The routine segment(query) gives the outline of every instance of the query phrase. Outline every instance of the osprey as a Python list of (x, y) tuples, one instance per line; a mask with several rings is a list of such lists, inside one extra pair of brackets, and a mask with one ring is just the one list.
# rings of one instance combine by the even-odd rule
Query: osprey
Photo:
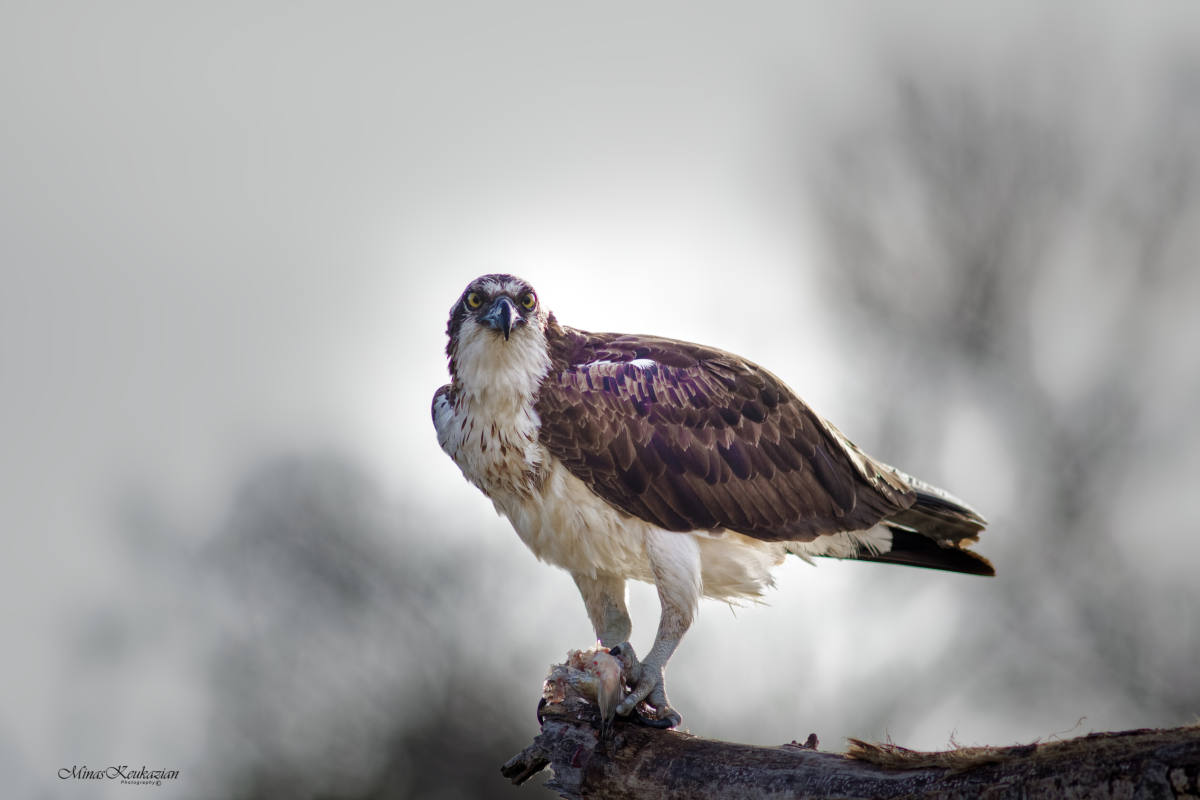
[[(667, 728), (682, 721), (665, 696), (664, 670), (705, 596), (728, 601), (757, 598), (772, 582), (770, 570), (790, 554), (896, 563), (981, 575), (995, 574), (988, 560), (967, 549), (987, 523), (977, 512), (947, 493), (868, 456), (797, 397), (780, 379), (758, 365), (723, 350), (661, 337), (588, 332), (561, 325), (526, 281), (511, 275), (491, 274), (473, 280), (452, 307), (447, 328), (450, 383), (435, 391), (431, 412), (440, 444), (470, 481), (486, 494), (537, 557), (571, 572), (600, 643), (631, 664), (631, 691), (616, 709), (626, 716), (643, 702), (653, 708), (652, 721)], [(640, 664), (628, 642), (631, 626), (624, 594), (629, 578), (656, 584), (662, 614), (654, 644)]]

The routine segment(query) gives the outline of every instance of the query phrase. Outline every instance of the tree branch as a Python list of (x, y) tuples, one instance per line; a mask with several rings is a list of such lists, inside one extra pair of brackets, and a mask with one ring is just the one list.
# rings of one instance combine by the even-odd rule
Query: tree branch
[(538, 712), (543, 728), (532, 744), (502, 767), (502, 773), (518, 785), (549, 765), (554, 778), (546, 784), (566, 798), (798, 798), (1028, 798), (1200, 798), (1200, 726), (1094, 734), (1070, 740), (1006, 747), (970, 747), (938, 753), (915, 752), (892, 744), (870, 744), (852, 739), (847, 754), (817, 752), (815, 735), (805, 745), (755, 746), (704, 739), (683, 732), (652, 729), (619, 720), (604, 742), (599, 739), (599, 716), (595, 705), (569, 686), (564, 697), (560, 686), (554, 703), (544, 701)]

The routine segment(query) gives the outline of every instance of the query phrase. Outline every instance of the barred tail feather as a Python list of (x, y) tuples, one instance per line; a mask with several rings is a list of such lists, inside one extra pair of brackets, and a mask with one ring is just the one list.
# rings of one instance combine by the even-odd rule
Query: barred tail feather
[(916, 492), (914, 505), (885, 517), (882, 524), (891, 534), (891, 546), (873, 551), (865, 548), (853, 557), (862, 560), (884, 562), (993, 577), (995, 569), (987, 559), (967, 549), (967, 545), (975, 542), (987, 523), (981, 515), (965, 503), (947, 492), (895, 469), (890, 469)]
[(985, 558), (974, 552), (958, 546), (940, 544), (934, 539), (917, 532), (893, 525), (887, 525), (892, 535), (892, 546), (887, 552), (871, 553), (865, 552), (857, 556), (858, 560), (882, 562), (986, 576), (995, 576), (994, 566)]

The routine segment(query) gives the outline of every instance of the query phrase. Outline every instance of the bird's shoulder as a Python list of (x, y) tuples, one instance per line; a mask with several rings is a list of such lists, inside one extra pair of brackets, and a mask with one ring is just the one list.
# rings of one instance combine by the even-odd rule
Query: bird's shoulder
[(431, 403), (431, 414), (435, 422), (437, 421), (439, 409), (453, 404), (453, 388), (451, 384), (445, 384), (434, 391)]
[(546, 335), (551, 365), (536, 404), (547, 412), (581, 403), (604, 406), (606, 413), (593, 417), (632, 414), (651, 422), (718, 429), (736, 424), (740, 418), (758, 424), (768, 420), (785, 421), (787, 427), (816, 431), (820, 419), (784, 382), (762, 366), (730, 352), (708, 345), (653, 335), (602, 332), (596, 333), (560, 326), (552, 320)]
[(560, 325), (551, 317), (547, 330), (547, 346), (553, 371), (565, 371), (587, 367), (620, 367), (636, 361), (642, 364), (690, 370), (708, 367), (736, 371), (766, 371), (739, 356), (717, 348), (692, 342), (654, 335), (608, 332), (592, 332)]
[(453, 422), (454, 410), (455, 391), (452, 384), (447, 384), (438, 388), (434, 393), (431, 403), (431, 418), (440, 443), (445, 450), (449, 436), (449, 430)]

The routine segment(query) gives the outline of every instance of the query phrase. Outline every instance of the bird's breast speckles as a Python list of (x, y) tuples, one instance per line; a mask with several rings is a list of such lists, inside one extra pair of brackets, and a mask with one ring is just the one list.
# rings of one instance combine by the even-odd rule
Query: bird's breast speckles
[(441, 423), (435, 407), (435, 419), (443, 448), (454, 460), (467, 478), (497, 503), (506, 498), (526, 498), (539, 489), (547, 456), (539, 441), (540, 419), (533, 404), (539, 385), (550, 367), (544, 331), (540, 325), (520, 326), (507, 341), (470, 320), (461, 326), (451, 347), (452, 398), (445, 399)]
[(529, 496), (540, 487), (542, 467), (546, 457), (537, 437), (540, 423), (536, 413), (529, 404), (499, 416), (489, 407), (485, 397), (468, 398), (460, 396), (447, 413), (448, 435), (439, 439), (443, 448), (453, 459), (468, 479), (495, 500), (508, 496), (521, 498)]

